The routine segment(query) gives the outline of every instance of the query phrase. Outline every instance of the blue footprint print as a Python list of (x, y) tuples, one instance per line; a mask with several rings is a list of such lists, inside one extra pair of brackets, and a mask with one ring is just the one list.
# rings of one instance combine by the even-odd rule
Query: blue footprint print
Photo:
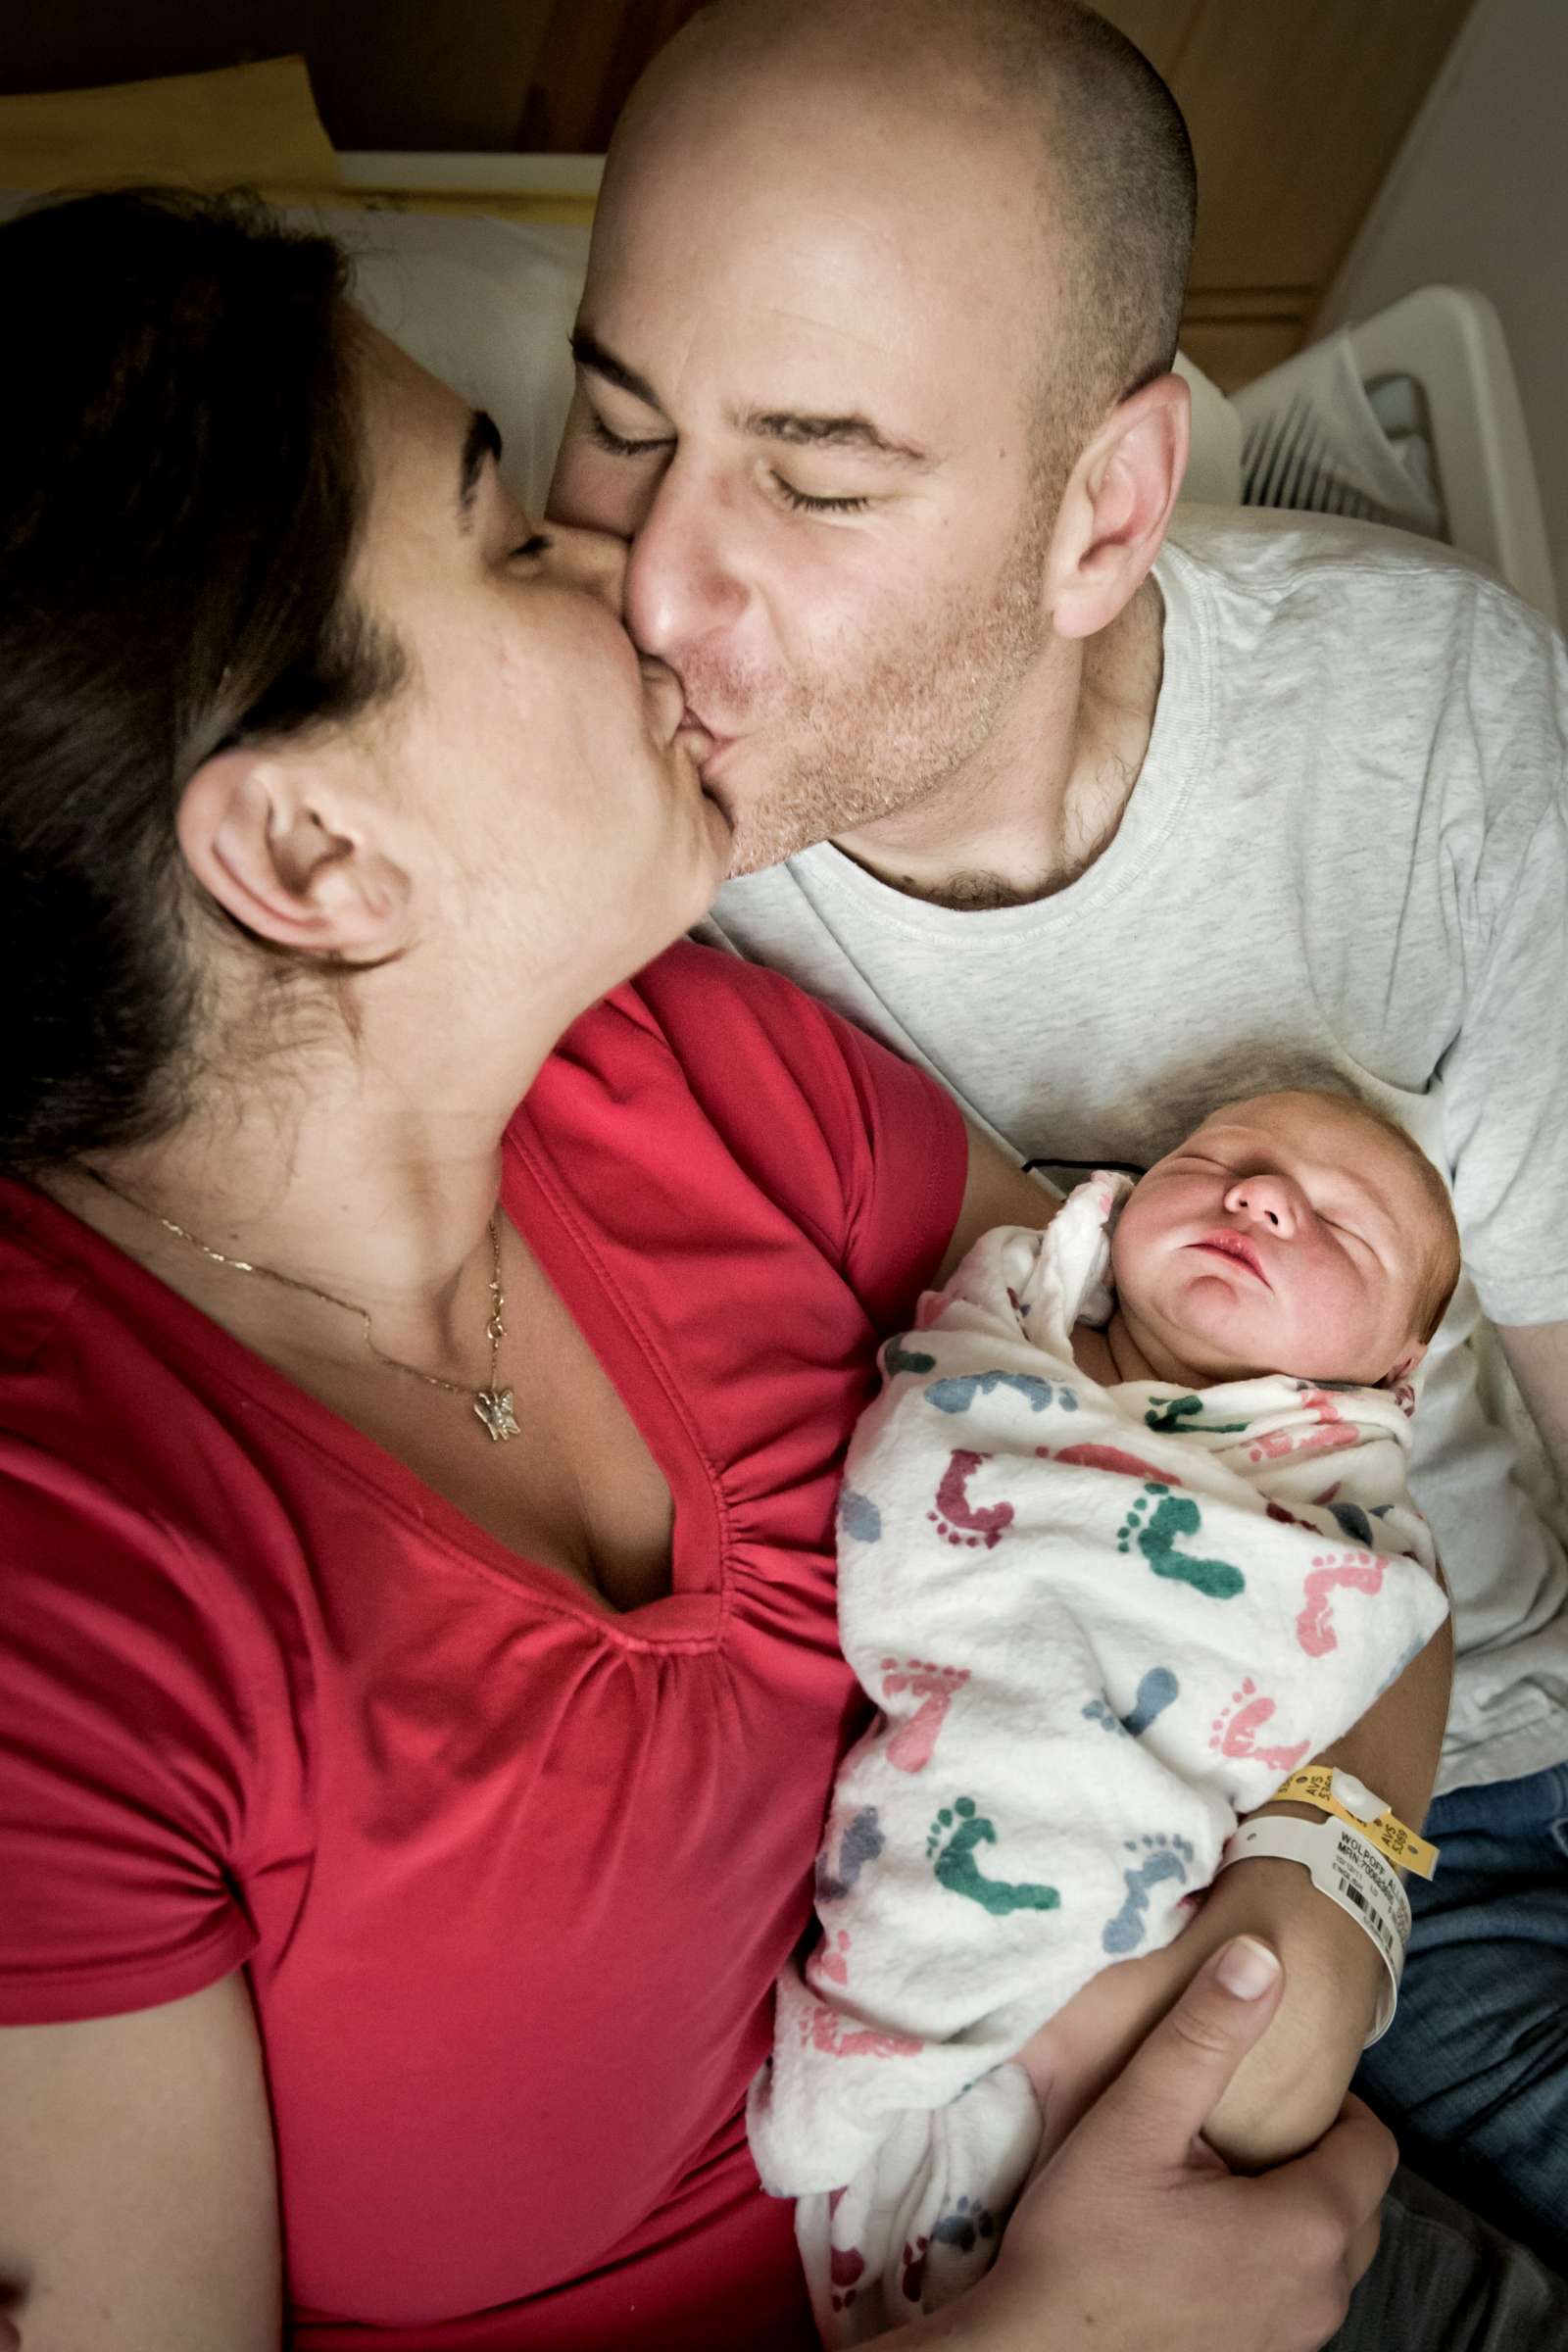
[(962, 2252), (970, 2253), (978, 2240), (992, 2237), (995, 2228), (994, 2216), (978, 2199), (960, 2195), (933, 2226), (930, 2233), (933, 2240), (955, 2245)]
[(857, 1812), (845, 1828), (840, 1843), (836, 1871), (829, 1861), (826, 1852), (818, 1853), (813, 1880), (818, 1900), (831, 1901), (844, 1899), (857, 1884), (863, 1868), (882, 1853), (886, 1839), (879, 1826), (879, 1816), (876, 1807), (865, 1807)]
[(838, 1508), (838, 1519), (841, 1532), (856, 1541), (873, 1544), (881, 1539), (882, 1525), (879, 1509), (870, 1498), (846, 1485), (841, 1491)]
[[(1117, 1550), (1124, 1554), (1135, 1544), (1156, 1576), (1189, 1584), (1210, 1598), (1236, 1597), (1245, 1588), (1245, 1576), (1235, 1565), (1177, 1551), (1177, 1540), (1197, 1535), (1202, 1523), (1200, 1509), (1188, 1494), (1173, 1494), (1162, 1482), (1147, 1482), (1118, 1532)], [(1145, 1524), (1150, 1498), (1160, 1498)]]
[(1033, 1412), (1041, 1412), (1054, 1400), (1065, 1412), (1078, 1410), (1078, 1397), (1073, 1390), (1037, 1376), (994, 1370), (978, 1374), (947, 1377), (932, 1384), (926, 1393), (928, 1401), (939, 1410), (952, 1414), (965, 1413), (976, 1396), (989, 1395), (998, 1388), (1011, 1389), (1025, 1398)]
[(1149, 1669), (1139, 1683), (1133, 1708), (1125, 1715), (1117, 1716), (1103, 1693), (1096, 1696), (1080, 1710), (1084, 1718), (1097, 1723), (1107, 1732), (1119, 1731), (1133, 1738), (1139, 1738), (1179, 1694), (1179, 1683), (1170, 1669), (1159, 1666)]
[(1185, 1885), (1194, 1854), (1191, 1844), (1179, 1835), (1168, 1838), (1161, 1833), (1125, 1842), (1127, 1851), (1137, 1857), (1134, 1867), (1124, 1871), (1126, 1897), (1120, 1911), (1105, 1924), (1102, 1936), (1102, 1949), (1111, 1956), (1123, 1956), (1136, 1950), (1145, 1938), (1150, 1890), (1169, 1879)]

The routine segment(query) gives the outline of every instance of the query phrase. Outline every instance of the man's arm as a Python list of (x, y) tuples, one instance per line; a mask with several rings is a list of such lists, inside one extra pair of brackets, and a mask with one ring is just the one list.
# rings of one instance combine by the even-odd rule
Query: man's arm
[(1566, 1496), (1568, 1493), (1568, 1321), (1530, 1326), (1498, 1327), (1498, 1332), (1511, 1371), (1541, 1434)]

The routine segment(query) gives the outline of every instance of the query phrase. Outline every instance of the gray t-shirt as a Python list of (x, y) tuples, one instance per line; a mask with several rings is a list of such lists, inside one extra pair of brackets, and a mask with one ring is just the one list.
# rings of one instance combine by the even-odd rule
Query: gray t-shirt
[(1450, 1177), (1468, 1274), (1429, 1359), (1417, 1428), (1413, 1489), (1431, 1518), (1453, 1592), (1460, 1656), (1442, 1788), (1517, 1776), (1568, 1757), (1568, 1560), (1502, 1411), (1489, 1421), (1478, 1393), (1477, 1308), (1503, 1325), (1568, 1320), (1568, 653), (1542, 619), (1433, 546), (1361, 525), (1185, 509), (1155, 568), (1165, 605), (1163, 679), (1148, 757), (1116, 836), (1089, 871), (1061, 893), (1017, 908), (959, 913), (900, 895), (825, 844), (724, 888), (707, 937), (784, 971), (939, 1078), (977, 1120), (1031, 1159), (1149, 1164), (1222, 1102), (1278, 1086), (1348, 1080), (1400, 1118)]

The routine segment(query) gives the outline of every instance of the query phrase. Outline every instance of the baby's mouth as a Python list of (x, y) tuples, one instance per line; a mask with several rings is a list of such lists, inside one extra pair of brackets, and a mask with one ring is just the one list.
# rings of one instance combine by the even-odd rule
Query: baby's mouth
[(1229, 1230), (1217, 1230), (1191, 1247), (1216, 1253), (1242, 1265), (1266, 1288), (1271, 1288), (1255, 1248), (1242, 1236)]

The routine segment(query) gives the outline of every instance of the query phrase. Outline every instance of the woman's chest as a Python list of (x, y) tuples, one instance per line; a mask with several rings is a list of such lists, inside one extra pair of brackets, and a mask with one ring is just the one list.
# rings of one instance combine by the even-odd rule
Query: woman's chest
[(768, 2042), (773, 1978), (806, 1923), (811, 1864), (838, 1756), (858, 1714), (852, 1681), (836, 1650), (822, 1561), (781, 1567), (773, 1587), (778, 1624), (729, 1623), (723, 1640), (636, 1647), (599, 1639), (578, 1620), (453, 1604), (416, 1634), (343, 1624), (345, 1670), (320, 1660), (310, 1769), (291, 1849), (243, 1886), (262, 1938), (251, 1968), (274, 2108), (291, 2292), (303, 2307), (386, 2325), (517, 2301), (595, 2269), (643, 2227), (735, 2114)]

